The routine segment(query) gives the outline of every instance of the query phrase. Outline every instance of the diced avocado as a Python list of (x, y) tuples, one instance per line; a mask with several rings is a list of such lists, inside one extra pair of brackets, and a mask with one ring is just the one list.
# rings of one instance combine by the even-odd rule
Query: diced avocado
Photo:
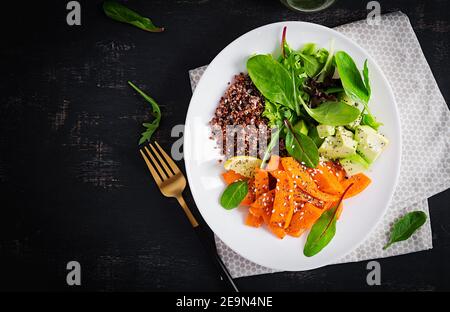
[(342, 136), (336, 137), (330, 136), (326, 138), (322, 144), (319, 149), (319, 153), (323, 156), (332, 159), (343, 158), (352, 155), (356, 154), (356, 147), (357, 143), (352, 139), (346, 136)]
[(355, 128), (355, 140), (359, 142), (362, 141), (364, 141), (369, 137), (373, 135), (377, 134), (377, 131), (369, 126), (365, 125), (361, 125)]
[(348, 177), (362, 172), (368, 169), (369, 165), (360, 155), (356, 154), (355, 154), (339, 160), (340, 163), (344, 169)]
[(359, 115), (359, 116), (356, 120), (345, 126), (347, 128), (351, 130), (355, 130), (360, 124), (362, 120), (362, 115)]
[(308, 135), (308, 128), (306, 122), (304, 120), (300, 120), (300, 121), (296, 123), (294, 127), (294, 131), (301, 133), (305, 135)]
[(353, 106), (355, 104), (355, 100), (354, 102), (345, 92), (340, 92), (338, 95), (338, 100), (342, 102), (346, 103)]
[(345, 92), (342, 92), (338, 94), (338, 100), (347, 104), (353, 106), (357, 108), (361, 108), (360, 107), (359, 103), (356, 102), (349, 97)]
[(329, 136), (333, 136), (335, 133), (335, 128), (336, 127), (327, 125), (320, 124), (316, 127), (317, 129), (317, 131), (320, 138), (325, 138)]
[(336, 127), (336, 137), (341, 138), (343, 139), (344, 137), (347, 138), (353, 139), (354, 137), (354, 136), (353, 132), (348, 130), (344, 127), (343, 126), (340, 126)]
[(357, 148), (357, 152), (371, 165), (379, 156), (389, 143), (389, 140), (372, 128), (368, 126), (363, 125), (356, 127), (355, 138), (358, 143)]

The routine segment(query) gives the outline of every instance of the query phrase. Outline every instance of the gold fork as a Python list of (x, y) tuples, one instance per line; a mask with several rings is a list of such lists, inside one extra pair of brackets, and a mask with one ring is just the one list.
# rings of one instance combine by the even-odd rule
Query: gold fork
[(176, 198), (199, 237), (205, 248), (206, 248), (218, 270), (221, 278), (226, 283), (230, 290), (238, 292), (239, 291), (227, 269), (215, 250), (209, 242), (208, 234), (204, 227), (200, 225), (188, 207), (182, 195), (182, 193), (186, 186), (186, 180), (183, 174), (175, 163), (167, 153), (163, 150), (159, 144), (155, 140), (156, 149), (151, 143), (149, 146), (153, 153), (145, 146), (139, 150), (149, 170), (162, 194), (167, 197), (172, 197)]

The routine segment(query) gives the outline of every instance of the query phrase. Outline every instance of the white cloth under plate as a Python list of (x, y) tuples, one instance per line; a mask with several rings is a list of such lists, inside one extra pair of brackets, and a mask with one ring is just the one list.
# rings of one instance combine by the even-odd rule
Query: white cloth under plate
[[(402, 138), (402, 153), (400, 177), (393, 199), (387, 212), (376, 228), (362, 244), (336, 263), (354, 262), (405, 254), (425, 250), (432, 248), (432, 235), (429, 217), (425, 225), (408, 240), (395, 244), (386, 250), (381, 249), (387, 241), (390, 229), (395, 220), (407, 212), (415, 210), (422, 210), (429, 216), (427, 198), (450, 188), (450, 112), (433, 76), (408, 18), (405, 14), (398, 12), (383, 15), (380, 25), (368, 25), (365, 20), (340, 26), (335, 29), (361, 45), (378, 63), (392, 86), (400, 114)], [(235, 253), (215, 236), (217, 250), (233, 277), (239, 277), (276, 272), (276, 271), (256, 264)], [(205, 66), (189, 71), (191, 85), (193, 91), (206, 67)]]

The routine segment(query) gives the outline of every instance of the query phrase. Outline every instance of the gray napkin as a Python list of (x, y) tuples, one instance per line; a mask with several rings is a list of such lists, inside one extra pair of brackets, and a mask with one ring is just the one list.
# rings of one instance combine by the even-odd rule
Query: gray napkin
[[(400, 12), (383, 15), (381, 25), (369, 25), (363, 20), (334, 28), (361, 45), (378, 63), (392, 86), (400, 113), (402, 136), (402, 153), (400, 177), (393, 199), (386, 214), (367, 240), (336, 263), (354, 262), (387, 257), (432, 249), (432, 237), (427, 198), (450, 188), (450, 136), (450, 113), (426, 60), (407, 16)], [(408, 240), (395, 244), (386, 250), (381, 249), (387, 241), (392, 224), (403, 214), (416, 210), (424, 211), (429, 217), (425, 225)], [(215, 237), (217, 250), (233, 277), (239, 277), (276, 272), (276, 271), (256, 264), (238, 255), (222, 242), (219, 238)], [(189, 71), (192, 90), (194, 90), (206, 66)]]

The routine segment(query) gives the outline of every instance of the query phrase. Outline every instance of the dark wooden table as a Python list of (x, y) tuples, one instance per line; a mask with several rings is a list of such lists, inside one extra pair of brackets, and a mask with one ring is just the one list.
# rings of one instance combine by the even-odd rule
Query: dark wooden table
[[(153, 18), (155, 24), (166, 26), (166, 32), (159, 34), (147, 33), (107, 19), (101, 11), (101, 1), (82, 1), (82, 26), (69, 27), (66, 23), (66, 1), (45, 1), (16, 4), (1, 12), (0, 83), (0, 290), (172, 290), (185, 291), (222, 289), (211, 265), (177, 203), (161, 196), (150, 177), (138, 152), (137, 145), (141, 122), (149, 118), (149, 106), (126, 85), (127, 80), (133, 80), (162, 104), (163, 120), (155, 138), (167, 149), (176, 138), (171, 138), (171, 127), (184, 122), (191, 94), (188, 70), (208, 63), (221, 49), (238, 36), (256, 27), (273, 22), (287, 20), (309, 21), (332, 27), (366, 17), (365, 1), (340, 0), (328, 10), (313, 14), (302, 14), (288, 10), (276, 0), (242, 0), (128, 1), (130, 6)], [(429, 199), (433, 231), (434, 250), (381, 260), (382, 286), (370, 287), (366, 284), (366, 262), (331, 266), (307, 272), (273, 274), (237, 279), (240, 288), (247, 291), (376, 290), (450, 290), (450, 190)], [(408, 14), (436, 79), (446, 100), (450, 102), (450, 73), (448, 69), (450, 49), (450, 7), (448, 1), (380, 0), (383, 13), (400, 10)], [(74, 289), (66, 285), (66, 263), (72, 260), (80, 261), (82, 269), (82, 285)], [(190, 205), (194, 206), (192, 196), (187, 195)]]

